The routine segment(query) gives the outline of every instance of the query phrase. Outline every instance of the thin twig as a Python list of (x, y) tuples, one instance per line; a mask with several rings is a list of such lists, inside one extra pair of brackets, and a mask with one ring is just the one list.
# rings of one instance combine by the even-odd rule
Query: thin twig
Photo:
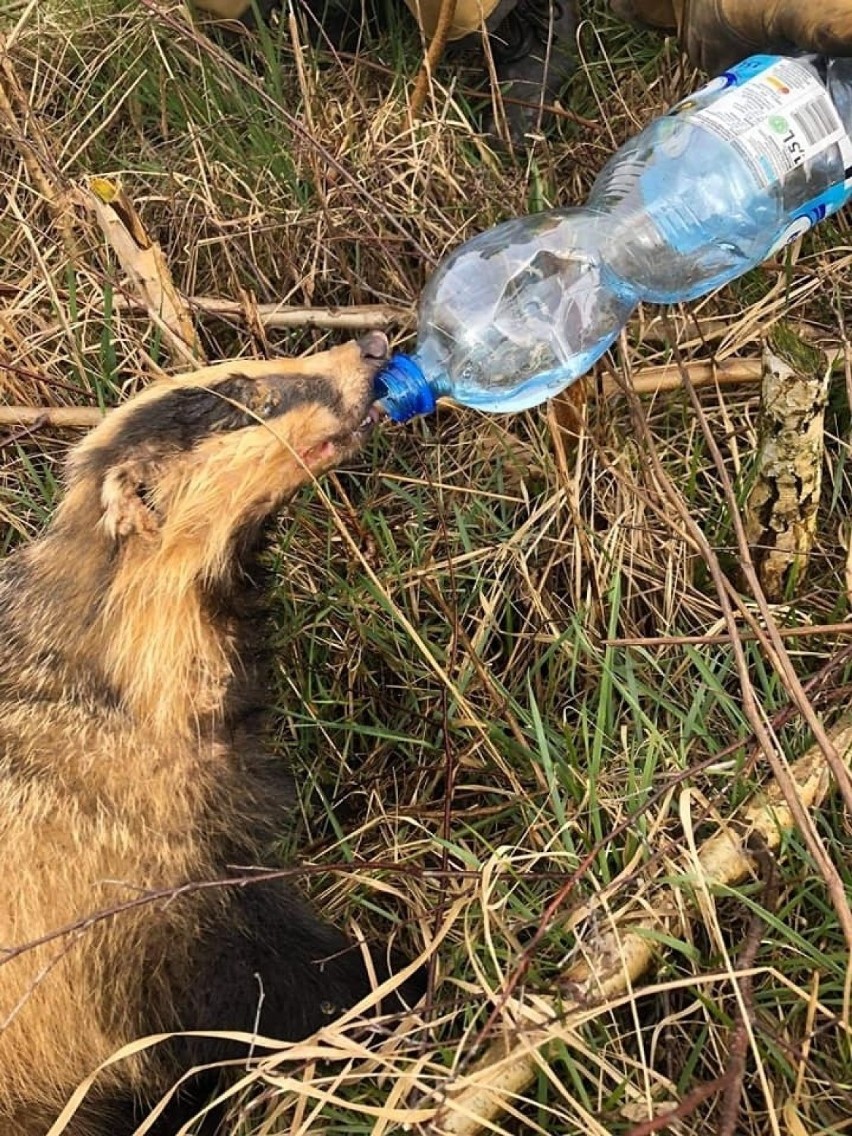
[[(726, 632), (713, 635), (659, 636), (614, 638), (601, 640), (601, 647), (666, 647), (673, 646), (729, 644), (732, 640), (732, 636)], [(837, 623), (787, 627), (778, 627), (778, 634), (783, 638), (805, 638), (826, 635), (852, 635), (852, 622), (846, 621)], [(740, 642), (757, 640), (758, 636), (755, 632), (744, 630), (736, 636)]]
[(412, 118), (417, 120), (422, 112), (433, 74), (444, 52), (456, 13), (457, 0), (442, 0), (437, 23), (431, 40), (425, 54), (412, 96), (410, 106)]
[[(720, 1120), (716, 1136), (736, 1136), (751, 1024), (754, 1016), (753, 969), (762, 938), (765, 922), (763, 915), (755, 909), (751, 916), (747, 933), (737, 959), (737, 971), (740, 975), (739, 984), (740, 1013), (731, 1034)], [(754, 856), (762, 868), (763, 890), (761, 905), (768, 910), (774, 910), (777, 903), (777, 873), (771, 851), (757, 838), (751, 842)]]
[(0, 436), (0, 450), (7, 446), (14, 444), (31, 435), (41, 429), (44, 424), (44, 414), (35, 419), (32, 424), (20, 425), (15, 428), (5, 435)]
[(235, 875), (203, 880), (194, 880), (150, 890), (140, 888), (134, 897), (94, 911), (73, 921), (51, 930), (38, 937), (11, 947), (0, 946), (0, 967), (31, 951), (71, 935), (75, 935), (131, 911), (158, 904), (169, 905), (183, 897), (214, 890), (241, 890), (272, 881), (302, 879), (317, 875), (339, 874), (345, 876), (366, 872), (399, 873), (421, 879), (460, 878), (474, 880), (481, 880), (481, 871), (474, 869), (466, 870), (453, 866), (446, 870), (438, 867), (425, 868), (412, 864), (402, 864), (393, 860), (374, 860), (325, 862), (313, 864), (303, 863), (275, 869), (246, 868)]
[(651, 1136), (655, 1133), (667, 1130), (674, 1122), (686, 1119), (691, 1116), (702, 1103), (722, 1090), (725, 1083), (725, 1076), (721, 1076), (709, 1082), (702, 1083), (691, 1090), (675, 1107), (636, 1125), (628, 1131), (627, 1136)]
[(0, 425), (29, 427), (33, 430), (50, 427), (59, 428), (90, 428), (101, 422), (105, 414), (100, 408), (78, 406), (45, 408), (13, 405), (0, 407)]

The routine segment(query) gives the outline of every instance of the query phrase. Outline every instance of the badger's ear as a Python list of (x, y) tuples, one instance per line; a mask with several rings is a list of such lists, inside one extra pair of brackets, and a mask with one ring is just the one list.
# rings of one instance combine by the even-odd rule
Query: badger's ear
[(161, 522), (153, 498), (154, 483), (158, 471), (155, 463), (149, 459), (140, 458), (109, 467), (104, 477), (101, 490), (102, 524), (105, 532), (114, 539), (136, 534), (153, 535), (159, 531)]

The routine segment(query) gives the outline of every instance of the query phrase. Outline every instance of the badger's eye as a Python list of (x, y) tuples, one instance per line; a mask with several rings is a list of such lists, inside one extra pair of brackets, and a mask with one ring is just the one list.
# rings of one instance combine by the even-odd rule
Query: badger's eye
[(269, 392), (264, 397), (259, 405), (257, 413), (262, 418), (268, 418), (274, 415), (278, 405), (278, 399), (273, 392)]

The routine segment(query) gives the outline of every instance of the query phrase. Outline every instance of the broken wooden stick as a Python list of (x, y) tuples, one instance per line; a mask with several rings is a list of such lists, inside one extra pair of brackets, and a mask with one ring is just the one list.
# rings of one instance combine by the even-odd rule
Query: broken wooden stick
[(98, 424), (104, 416), (104, 412), (98, 407), (80, 406), (58, 407), (35, 407), (19, 405), (0, 406), (0, 426), (27, 426), (35, 429), (48, 428), (90, 428)]
[(197, 336), (192, 318), (184, 300), (174, 284), (166, 259), (158, 243), (148, 235), (130, 199), (117, 181), (101, 177), (92, 177), (83, 196), (84, 202), (93, 213), (122, 270), (130, 280), (149, 317), (162, 332), (164, 341), (176, 362), (198, 364), (204, 362), (204, 354)]
[[(747, 385), (759, 382), (762, 376), (762, 365), (760, 360), (744, 359), (729, 359), (719, 363), (709, 363), (701, 361), (685, 362), (685, 368), (694, 387)], [(645, 368), (635, 373), (630, 381), (630, 388), (637, 394), (646, 396), (679, 389), (684, 385), (678, 366), (672, 364)], [(616, 395), (624, 389), (624, 385), (606, 374), (603, 380), (602, 389), (605, 396)]]
[[(267, 328), (289, 329), (294, 328), (314, 328), (326, 330), (384, 330), (391, 327), (410, 328), (416, 322), (413, 309), (388, 305), (364, 305), (312, 307), (273, 303), (245, 304), (232, 300), (206, 296), (187, 296), (183, 300), (192, 311), (209, 316), (258, 323)], [(144, 310), (142, 304), (131, 298), (115, 296), (115, 307), (119, 310)]]

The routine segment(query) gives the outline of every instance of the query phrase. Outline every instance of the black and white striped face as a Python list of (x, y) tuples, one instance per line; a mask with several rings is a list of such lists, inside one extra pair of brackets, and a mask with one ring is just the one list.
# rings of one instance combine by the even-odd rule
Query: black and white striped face
[[(374, 404), (373, 380), (390, 352), (385, 334), (374, 331), (355, 341), (312, 356), (270, 362), (220, 365), (151, 386), (110, 415), (71, 455), (67, 501), (97, 495), (101, 510), (100, 526), (111, 536), (122, 539), (134, 535), (221, 545), (227, 531), (264, 518), (302, 484), (340, 462), (359, 449), (379, 416)], [(75, 510), (66, 509), (69, 521)]]
[(207, 368), (171, 387), (153, 388), (154, 398), (139, 397), (124, 408), (99, 453), (109, 465), (140, 446), (155, 444), (165, 452), (186, 452), (215, 437), (271, 424), (298, 453), (306, 454), (327, 442), (349, 443), (349, 435), (365, 432), (376, 419), (372, 410), (374, 373), (388, 357), (388, 339), (380, 332), (371, 332), (357, 342), (306, 359), (277, 361), (262, 365), (263, 374), (244, 373), (237, 365), (206, 383), (192, 382), (196, 375), (201, 379), (211, 371)]

